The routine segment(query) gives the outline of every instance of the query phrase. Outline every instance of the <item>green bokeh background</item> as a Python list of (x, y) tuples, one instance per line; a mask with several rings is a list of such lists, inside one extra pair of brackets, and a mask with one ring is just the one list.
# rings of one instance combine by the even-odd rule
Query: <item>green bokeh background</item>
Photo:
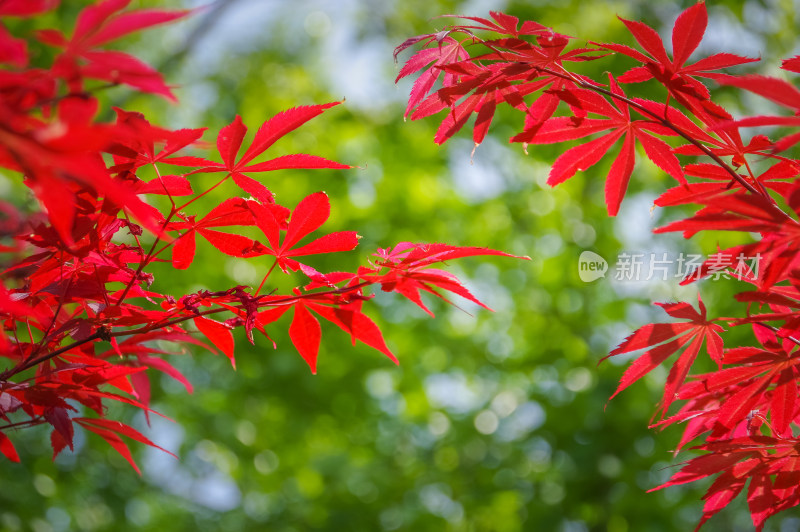
[[(167, 377), (154, 380), (154, 408), (176, 422), (154, 417), (149, 430), (141, 414), (112, 404), (109, 415), (133, 424), (181, 459), (133, 444), (143, 475), (139, 476), (98, 437), (78, 434), (75, 454), (66, 452), (52, 462), (45, 428), (12, 434), (23, 463), (0, 462), (0, 529), (42, 532), (76, 530), (462, 531), (659, 532), (692, 530), (701, 513), (704, 483), (645, 494), (671, 475), (686, 452), (673, 459), (678, 430), (656, 431), (647, 428), (667, 372), (659, 369), (609, 403), (626, 361), (597, 362), (632, 329), (663, 317), (651, 301), (696, 300), (697, 286), (677, 287), (677, 280), (615, 283), (609, 278), (585, 284), (577, 277), (579, 253), (591, 249), (613, 264), (620, 252), (708, 253), (737, 240), (717, 233), (687, 243), (674, 235), (653, 236), (648, 231), (682, 213), (649, 211), (654, 197), (672, 182), (648, 163), (639, 163), (619, 217), (608, 219), (603, 203), (604, 173), (612, 159), (552, 190), (545, 183), (549, 166), (563, 146), (534, 147), (527, 156), (506, 141), (521, 125), (521, 116), (500, 111), (489, 137), (470, 161), (471, 137), (466, 131), (441, 148), (432, 143), (438, 120), (402, 121), (410, 80), (395, 87), (392, 48), (410, 36), (435, 30), (446, 22), (431, 18), (444, 12), (485, 16), (491, 8), (535, 20), (583, 40), (632, 42), (616, 16), (645, 20), (667, 37), (675, 16), (691, 2), (362, 0), (285, 2), (238, 0), (198, 13), (192, 20), (125, 39), (122, 46), (164, 70), (181, 102), (178, 106), (116, 89), (103, 95), (112, 104), (144, 112), (152, 122), (172, 128), (209, 126), (208, 141), (239, 112), (252, 131), (271, 115), (295, 105), (347, 100), (278, 143), (270, 153), (314, 153), (360, 167), (350, 171), (274, 172), (263, 179), (281, 203), (292, 206), (312, 191), (324, 190), (331, 196), (332, 214), (325, 230), (356, 230), (363, 238), (355, 253), (313, 262), (320, 271), (358, 267), (375, 249), (406, 240), (484, 246), (532, 257), (530, 262), (496, 258), (462, 260), (450, 266), (495, 312), (490, 313), (460, 300), (455, 308), (431, 300), (435, 321), (405, 300), (378, 294), (368, 313), (379, 323), (401, 366), (325, 325), (317, 376), (312, 376), (280, 327), (271, 330), (277, 349), (261, 336), (253, 347), (237, 336), (237, 371), (224, 358), (190, 349), (170, 358), (196, 386), (193, 395)], [(790, 1), (709, 2), (711, 26), (703, 52), (731, 51), (765, 58), (760, 71), (774, 73), (779, 58), (795, 53), (797, 19)], [(200, 246), (195, 264), (185, 273), (157, 269), (154, 290), (177, 294), (257, 282), (270, 263), (223, 258), (208, 246)], [(701, 283), (701, 292), (713, 315), (729, 315), (734, 282)], [(752, 530), (744, 502), (738, 501), (703, 528), (710, 531)], [(67, 2), (44, 20), (16, 23), (15, 32), (45, 26), (66, 27), (84, 2)], [(600, 79), (605, 70), (620, 73), (632, 65), (623, 58), (609, 58), (586, 66), (586, 73)], [(751, 113), (763, 103), (724, 92), (721, 101), (737, 113)], [(796, 511), (770, 521), (766, 530), (783, 532), (800, 528)], [(24, 198), (11, 176), (0, 180), (4, 197)], [(179, 6), (180, 2), (133, 2), (133, 6)], [(210, 201), (240, 193), (230, 187)], [(642, 86), (645, 95), (657, 100), (661, 93)]]

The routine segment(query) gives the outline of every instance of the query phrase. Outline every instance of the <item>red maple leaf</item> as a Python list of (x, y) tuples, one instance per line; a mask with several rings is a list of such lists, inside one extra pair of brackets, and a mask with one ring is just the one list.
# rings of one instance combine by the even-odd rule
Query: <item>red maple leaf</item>
[(461, 43), (448, 35), (452, 32), (448, 30), (432, 34), (422, 35), (408, 39), (395, 48), (394, 53), (395, 62), (400, 53), (407, 48), (421, 42), (425, 45), (436, 43), (437, 47), (425, 48), (412, 55), (403, 66), (397, 76), (395, 82), (419, 70), (426, 69), (414, 82), (404, 116), (407, 117), (425, 98), (433, 88), (439, 78), (443, 75), (443, 83), (445, 87), (457, 84), (458, 76), (453, 73), (447, 73), (440, 67), (468, 59), (469, 55)]
[(703, 497), (706, 501), (702, 517), (695, 530), (699, 530), (705, 522), (725, 507), (743, 491), (749, 480), (747, 499), (754, 526), (758, 532), (762, 531), (766, 518), (797, 505), (800, 500), (800, 440), (793, 438), (779, 438), (760, 435), (752, 435), (708, 443), (693, 448), (709, 452), (687, 461), (682, 469), (667, 482), (649, 491), (699, 480), (715, 474), (719, 475)]
[(622, 354), (646, 349), (628, 368), (623, 375), (613, 397), (654, 369), (672, 355), (684, 349), (669, 373), (660, 407), (663, 417), (673, 402), (704, 342), (711, 358), (719, 363), (722, 359), (722, 340), (719, 334), (723, 330), (721, 326), (707, 319), (706, 307), (698, 296), (699, 312), (687, 303), (656, 303), (671, 316), (689, 321), (677, 323), (658, 323), (645, 325), (634, 332), (602, 360)]
[(628, 46), (614, 43), (595, 43), (599, 46), (628, 56), (644, 64), (620, 76), (619, 81), (623, 83), (633, 83), (655, 78), (669, 90), (671, 95), (688, 107), (694, 109), (703, 109), (698, 103), (709, 99), (710, 95), (706, 86), (695, 78), (702, 77), (716, 79), (716, 75), (710, 71), (759, 60), (728, 53), (718, 53), (699, 60), (691, 65), (686, 65), (687, 60), (698, 47), (705, 33), (708, 19), (705, 3), (700, 2), (683, 11), (676, 20), (672, 33), (673, 60), (671, 60), (657, 31), (644, 23), (620, 18), (637, 41), (647, 54), (642, 53)]
[(342, 102), (332, 102), (327, 104), (295, 107), (282, 112), (267, 120), (260, 126), (252, 142), (243, 155), (236, 160), (247, 130), (238, 114), (231, 124), (221, 129), (217, 139), (217, 148), (222, 159), (222, 163), (190, 156), (167, 158), (164, 162), (177, 165), (199, 167), (189, 173), (226, 172), (238, 186), (263, 203), (274, 203), (272, 193), (262, 184), (249, 177), (246, 173), (271, 171), (287, 169), (348, 169), (352, 167), (317, 156), (304, 154), (289, 154), (259, 163), (251, 162), (262, 154), (278, 140), (328, 109)]
[(294, 346), (315, 375), (317, 368), (317, 362), (321, 341), (322, 331), (319, 321), (314, 315), (319, 315), (351, 335), (353, 346), (357, 340), (383, 353), (397, 364), (397, 359), (387, 346), (380, 330), (375, 323), (360, 310), (361, 297), (356, 294), (349, 293), (345, 296), (334, 294), (301, 294), (299, 290), (295, 290), (296, 297), (292, 299), (269, 297), (265, 298), (266, 302), (270, 300), (273, 307), (259, 313), (257, 319), (259, 329), (264, 332), (264, 326), (277, 320), (290, 308), (295, 310), (289, 329), (289, 336)]
[[(609, 214), (613, 216), (617, 214), (634, 167), (635, 157), (635, 140), (640, 143), (651, 161), (680, 182), (685, 183), (681, 166), (668, 144), (652, 135), (652, 132), (675, 134), (654, 120), (631, 120), (630, 106), (626, 102), (608, 101), (594, 91), (586, 89), (567, 89), (559, 94), (574, 107), (583, 111), (608, 117), (607, 119), (584, 118), (579, 116), (550, 118), (531, 132), (524, 132), (512, 138), (512, 142), (539, 144), (568, 141), (585, 137), (602, 131), (611, 130), (601, 136), (567, 150), (553, 163), (547, 182), (553, 187), (570, 178), (579, 170), (585, 170), (596, 164), (622, 138), (623, 145), (610, 169), (606, 183), (606, 202)], [(610, 88), (613, 93), (624, 98), (624, 94), (609, 73)]]
[[(171, 222), (168, 226), (168, 230), (184, 231), (174, 242), (172, 261), (174, 267), (178, 269), (185, 269), (189, 267), (194, 259), (196, 247), (196, 234), (200, 235), (222, 252), (228, 255), (236, 257), (249, 257), (263, 255), (266, 251), (265, 247), (254, 240), (241, 235), (221, 232), (209, 228), (214, 227), (247, 226), (256, 225), (247, 201), (241, 198), (229, 198), (213, 209), (197, 222), (193, 216), (178, 215), (185, 221), (181, 222)], [(276, 209), (287, 210), (275, 205)]]
[(274, 255), (281, 270), (299, 270), (300, 264), (290, 257), (295, 257), (352, 250), (358, 245), (358, 235), (353, 231), (336, 232), (321, 237), (300, 247), (295, 247), (303, 238), (320, 227), (330, 217), (330, 203), (326, 193), (318, 192), (305, 197), (297, 206), (289, 218), (282, 241), (280, 236), (285, 218), (276, 217), (274, 208), (253, 202), (249, 203), (256, 224), (266, 237), (267, 245), (260, 254)]
[(73, 34), (69, 39), (59, 31), (51, 29), (37, 32), (38, 38), (44, 43), (63, 49), (51, 70), (53, 74), (66, 80), (77, 93), (81, 90), (81, 78), (86, 77), (130, 85), (144, 92), (154, 93), (175, 101), (174, 96), (159, 72), (129, 54), (99, 49), (104, 45), (131, 33), (157, 25), (170, 22), (188, 15), (190, 11), (169, 11), (144, 9), (121, 13), (131, 0), (107, 0), (84, 8), (79, 14)]

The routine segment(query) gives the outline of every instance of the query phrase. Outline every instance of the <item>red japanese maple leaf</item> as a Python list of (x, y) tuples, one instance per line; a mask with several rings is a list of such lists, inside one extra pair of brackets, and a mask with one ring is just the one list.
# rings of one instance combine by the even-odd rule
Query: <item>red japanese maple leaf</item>
[(255, 224), (251, 211), (246, 200), (239, 198), (229, 198), (213, 209), (205, 216), (196, 222), (193, 216), (184, 216), (185, 222), (171, 222), (167, 229), (184, 231), (174, 243), (172, 258), (173, 266), (178, 269), (185, 269), (189, 267), (194, 259), (196, 247), (196, 233), (208, 240), (212, 245), (225, 254), (236, 257), (249, 257), (263, 255), (266, 251), (265, 247), (254, 240), (241, 235), (221, 232), (209, 228), (216, 227), (251, 226)]
[(326, 110), (342, 102), (334, 102), (326, 104), (295, 107), (280, 113), (264, 122), (260, 127), (250, 145), (242, 156), (237, 159), (247, 130), (238, 114), (231, 124), (221, 129), (217, 139), (217, 148), (222, 159), (222, 163), (189, 156), (166, 158), (164, 162), (184, 166), (201, 167), (189, 173), (227, 172), (238, 186), (263, 203), (270, 203), (274, 202), (271, 192), (262, 184), (249, 177), (245, 173), (263, 172), (287, 169), (347, 169), (352, 167), (317, 156), (304, 154), (289, 154), (259, 163), (251, 162), (269, 149), (276, 141)]
[(706, 501), (702, 517), (695, 530), (699, 530), (705, 522), (725, 507), (743, 491), (748, 482), (747, 499), (754, 526), (760, 532), (767, 518), (800, 503), (800, 441), (795, 438), (783, 438), (760, 435), (751, 435), (725, 440), (711, 442), (694, 448), (708, 453), (687, 461), (682, 469), (667, 482), (649, 491), (699, 480), (715, 474), (719, 475), (703, 497)]
[(711, 358), (719, 363), (722, 359), (722, 340), (719, 334), (723, 330), (721, 326), (708, 319), (705, 306), (698, 296), (699, 312), (687, 303), (656, 303), (671, 316), (689, 321), (677, 323), (659, 323), (645, 325), (630, 335), (605, 358), (646, 349), (626, 370), (617, 389), (611, 397), (613, 397), (654, 369), (672, 355), (683, 349), (682, 353), (674, 364), (668, 376), (660, 408), (663, 417), (675, 398), (704, 342)]
[(69, 39), (57, 30), (43, 30), (36, 33), (42, 42), (63, 49), (52, 69), (55, 75), (63, 78), (80, 90), (80, 77), (86, 77), (126, 84), (145, 92), (155, 93), (175, 101), (174, 96), (157, 71), (134, 57), (123, 52), (102, 50), (101, 46), (131, 33), (157, 25), (170, 22), (188, 15), (190, 11), (139, 10), (121, 13), (131, 0), (107, 0), (87, 7), (79, 14), (73, 34)]
[(620, 18), (639, 44), (648, 54), (644, 54), (626, 45), (614, 43), (596, 43), (602, 47), (631, 57), (644, 64), (620, 76), (619, 81), (625, 83), (640, 82), (655, 78), (667, 88), (673, 96), (690, 108), (699, 108), (693, 102), (708, 100), (710, 95), (706, 86), (695, 78), (702, 77), (715, 79), (716, 75), (710, 71), (759, 60), (728, 53), (718, 53), (699, 60), (691, 65), (686, 65), (687, 60), (698, 47), (705, 33), (708, 19), (705, 3), (700, 2), (683, 11), (676, 20), (672, 33), (673, 60), (671, 60), (657, 31), (644, 23)]
[[(266, 237), (268, 246), (260, 253), (275, 256), (278, 266), (285, 271), (289, 269), (298, 270), (301, 265), (291, 257), (353, 250), (358, 245), (358, 235), (353, 231), (336, 232), (321, 237), (300, 247), (295, 247), (303, 238), (320, 227), (330, 217), (330, 203), (327, 195), (323, 192), (318, 192), (305, 197), (292, 212), (288, 222), (284, 227), (283, 222), (271, 206), (250, 202), (249, 206), (253, 213), (256, 224)], [(285, 232), (282, 241), (279, 234), (284, 228)]]
[(437, 47), (424, 48), (413, 55), (402, 67), (396, 78), (395, 82), (420, 70), (425, 69), (423, 73), (414, 82), (404, 116), (408, 116), (425, 98), (434, 86), (442, 74), (444, 87), (454, 85), (458, 80), (458, 75), (444, 71), (441, 67), (453, 63), (468, 59), (469, 55), (461, 43), (449, 35), (451, 31), (442, 31), (435, 34), (428, 34), (410, 38), (395, 48), (394, 53), (395, 62), (400, 53), (407, 48), (417, 43), (430, 44), (436, 41)]
[[(547, 182), (553, 187), (570, 178), (579, 170), (586, 170), (598, 162), (622, 138), (623, 145), (610, 169), (606, 183), (606, 202), (609, 214), (613, 216), (617, 214), (634, 167), (635, 155), (635, 140), (642, 145), (648, 158), (679, 182), (685, 183), (681, 166), (668, 144), (652, 135), (652, 131), (665, 134), (664, 126), (652, 120), (632, 120), (629, 105), (623, 101), (607, 100), (594, 91), (586, 89), (567, 89), (559, 95), (573, 106), (586, 112), (609, 117), (605, 119), (586, 118), (574, 116), (550, 118), (534, 130), (522, 133), (512, 138), (512, 142), (539, 144), (568, 141), (585, 137), (602, 131), (611, 130), (601, 136), (566, 151), (553, 163)], [(624, 94), (609, 73), (610, 88), (613, 93), (624, 97)]]
[[(715, 78), (720, 84), (733, 86), (753, 92), (776, 103), (781, 106), (789, 108), (794, 112), (794, 116), (759, 116), (749, 117), (734, 121), (730, 124), (724, 123), (718, 127), (731, 126), (751, 127), (772, 126), (796, 127), (800, 125), (800, 90), (796, 87), (783, 79), (767, 76), (753, 74), (745, 76), (735, 76), (721, 75)], [(783, 151), (800, 142), (800, 133), (794, 132), (777, 141), (774, 145), (774, 151)], [(796, 57), (790, 62), (790, 66), (797, 63)]]
[(276, 321), (291, 308), (295, 310), (289, 329), (289, 336), (296, 349), (309, 366), (313, 374), (317, 372), (317, 362), (322, 334), (322, 329), (316, 315), (320, 316), (350, 334), (353, 344), (358, 340), (383, 353), (397, 364), (397, 359), (387, 346), (380, 330), (374, 322), (361, 311), (358, 297), (351, 299), (352, 295), (343, 298), (335, 294), (316, 294), (312, 293), (302, 294), (299, 290), (295, 290), (296, 298), (292, 300), (278, 297), (264, 297), (265, 302), (272, 300), (273, 307), (259, 313), (257, 317), (258, 328), (264, 332), (264, 326)]

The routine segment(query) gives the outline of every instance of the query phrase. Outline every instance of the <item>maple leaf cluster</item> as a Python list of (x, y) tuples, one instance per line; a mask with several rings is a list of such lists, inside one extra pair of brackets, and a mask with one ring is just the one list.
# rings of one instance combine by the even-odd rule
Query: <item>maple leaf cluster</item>
[[(266, 173), (277, 170), (346, 169), (351, 167), (309, 153), (264, 157), (276, 141), (341, 102), (291, 108), (263, 122), (249, 141), (246, 127), (238, 116), (216, 136), (216, 152), (206, 158), (184, 152), (200, 149), (204, 129), (167, 130), (152, 124), (140, 113), (117, 109), (114, 122), (101, 122), (97, 91), (119, 85), (174, 101), (176, 97), (159, 72), (129, 54), (106, 48), (117, 38), (189, 15), (189, 11), (126, 10), (130, 0), (104, 0), (82, 9), (69, 36), (57, 30), (41, 30), (26, 38), (12, 35), (3, 22), (10, 17), (33, 17), (56, 7), (58, 0), (5, 0), (0, 5), (0, 166), (28, 186), (39, 210), (23, 215), (3, 201), (3, 267), (0, 293), (0, 452), (11, 461), (21, 460), (9, 434), (23, 427), (49, 425), (54, 458), (66, 447), (73, 448), (75, 426), (96, 433), (136, 467), (123, 436), (153, 446), (145, 436), (121, 422), (105, 418), (108, 401), (127, 403), (150, 414), (151, 376), (154, 370), (177, 380), (191, 392), (191, 383), (167, 360), (187, 344), (226, 355), (234, 365), (234, 329), (242, 329), (251, 343), (256, 330), (270, 340), (269, 332), (287, 312), (289, 339), (315, 373), (321, 340), (320, 317), (397, 362), (378, 327), (363, 311), (371, 287), (401, 294), (430, 313), (420, 294), (424, 291), (444, 299), (446, 291), (479, 303), (458, 279), (433, 265), (467, 256), (508, 254), (484, 248), (404, 242), (377, 252), (371, 261), (354, 272), (321, 273), (310, 264), (314, 255), (351, 251), (359, 242), (355, 231), (316, 234), (330, 216), (330, 200), (323, 191), (310, 194), (292, 208), (280, 205), (264, 182)], [(227, 256), (240, 258), (267, 257), (274, 261), (258, 287), (239, 286), (187, 294), (164, 293), (149, 268), (158, 262), (182, 271), (192, 266), (199, 239)], [(32, 65), (27, 44), (32, 40), (56, 50), (50, 65)], [(272, 273), (292, 274), (299, 284), (286, 294), (269, 291)], [(227, 196), (205, 213), (198, 200), (219, 197), (221, 191)], [(202, 189), (196, 175), (218, 175), (215, 185)]]
[[(694, 215), (657, 229), (656, 233), (679, 231), (687, 238), (703, 230), (742, 232), (743, 244), (717, 252), (681, 282), (688, 283), (723, 272), (752, 287), (736, 296), (743, 318), (709, 317), (701, 299), (697, 309), (687, 302), (658, 304), (677, 322), (648, 324), (635, 331), (607, 356), (640, 353), (623, 375), (614, 396), (668, 360), (673, 358), (654, 426), (684, 425), (684, 431), (677, 450), (701, 437), (705, 441), (693, 449), (702, 451), (660, 488), (718, 475), (704, 496), (706, 502), (698, 528), (744, 490), (756, 530), (761, 530), (767, 518), (800, 503), (800, 226), (800, 160), (788, 156), (788, 150), (800, 141), (800, 133), (791, 130), (774, 140), (758, 133), (745, 142), (740, 128), (756, 126), (800, 127), (800, 90), (784, 79), (754, 74), (736, 75), (719, 71), (758, 60), (721, 52), (689, 62), (700, 44), (709, 23), (705, 4), (700, 2), (680, 13), (671, 32), (671, 56), (657, 31), (642, 22), (621, 19), (638, 45), (591, 43), (586, 47), (570, 47), (570, 38), (532, 21), (522, 22), (507, 13), (491, 12), (490, 18), (466, 17), (438, 32), (409, 39), (396, 48), (395, 55), (420, 44), (399, 72), (398, 79), (420, 72), (411, 89), (406, 115), (418, 120), (442, 111), (446, 112), (434, 139), (437, 144), (448, 140), (473, 119), (473, 137), (476, 147), (484, 140), (498, 106), (505, 103), (523, 114), (523, 129), (509, 140), (529, 145), (581, 140), (567, 149), (553, 162), (548, 181), (553, 187), (611, 157), (604, 189), (608, 214), (617, 215), (638, 157), (643, 155), (677, 182), (655, 200), (655, 206), (697, 206)], [(749, 90), (790, 111), (791, 115), (735, 118), (712, 98), (707, 82)], [(635, 64), (624, 74), (595, 80), (573, 70), (576, 63), (598, 60), (610, 54), (624, 55)], [(626, 94), (640, 82), (660, 85), (664, 101), (657, 102)], [(752, 330), (753, 346), (725, 345), (726, 337), (741, 326)], [(691, 374), (693, 363), (704, 352), (719, 369), (708, 374)], [(800, 55), (783, 61), (783, 70), (800, 74)], [(739, 267), (741, 257), (759, 257), (757, 269)]]

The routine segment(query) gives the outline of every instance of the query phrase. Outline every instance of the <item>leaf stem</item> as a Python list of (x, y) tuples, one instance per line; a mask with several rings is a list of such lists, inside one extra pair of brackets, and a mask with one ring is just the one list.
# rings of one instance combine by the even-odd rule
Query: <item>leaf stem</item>
[(257, 289), (254, 295), (258, 296), (258, 295), (261, 290), (267, 279), (271, 274), (277, 264), (278, 260), (277, 257), (262, 280)]

